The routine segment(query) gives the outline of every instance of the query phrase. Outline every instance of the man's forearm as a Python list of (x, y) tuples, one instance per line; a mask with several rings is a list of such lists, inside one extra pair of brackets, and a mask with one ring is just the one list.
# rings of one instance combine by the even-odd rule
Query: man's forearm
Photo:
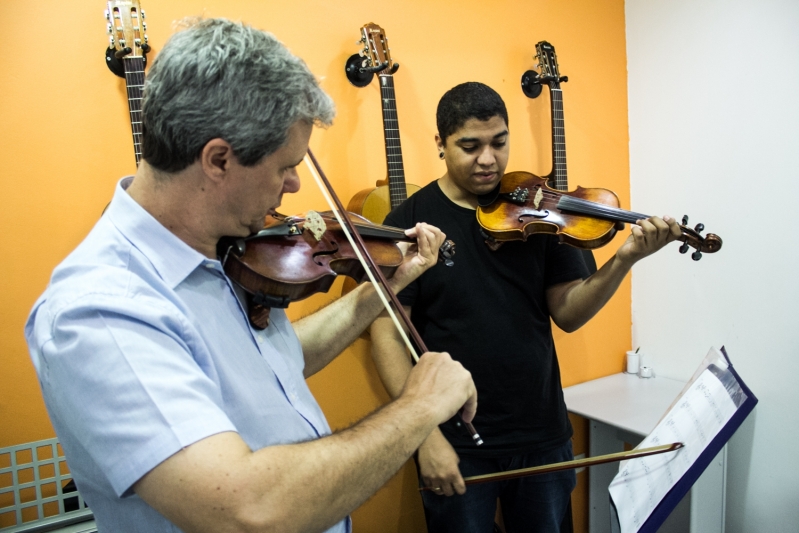
[(680, 227), (672, 217), (651, 217), (631, 226), (631, 233), (614, 255), (600, 270), (580, 284), (565, 284), (547, 289), (547, 301), (551, 315), (556, 324), (567, 332), (576, 330), (593, 317), (610, 299), (634, 264), (638, 261), (656, 252), (681, 236)]
[(477, 406), (477, 394), (469, 373), (445, 353), (429, 353), (424, 356), (409, 377), (401, 397), (351, 428), (324, 438), (303, 443), (269, 446), (253, 452), (237, 433), (229, 432), (214, 435), (192, 444), (163, 461), (134, 485), (135, 492), (146, 502), (183, 530), (204, 532), (249, 531), (323, 531), (340, 520), (374, 493), (403, 463), (437, 425), (462, 410), (467, 420), (473, 419)]
[(631, 268), (623, 264), (615, 255), (590, 277), (562, 291), (555, 290), (552, 294), (547, 293), (551, 316), (557, 325), (566, 332), (575, 331), (596, 315), (613, 296)]
[(322, 369), (348, 346), (354, 342), (384, 308), (382, 303), (371, 283), (363, 283), (349, 293), (310, 315), (294, 322), (293, 326), (302, 346), (305, 362), (304, 374), (306, 378)]
[(435, 415), (423, 402), (400, 400), (390, 404), (353, 427), (325, 438), (300, 444), (267, 447), (253, 453), (236, 433), (218, 434), (194, 444), (168, 459), (137, 483), (135, 490), (143, 499), (182, 529), (194, 531), (323, 531), (342, 519), (378, 490), (404, 463), (437, 423)]
[[(371, 349), (373, 361), (379, 376), (386, 390), (392, 398), (396, 398), (400, 395), (412, 367), (411, 360), (404, 343), (393, 322), (385, 311), (372, 323), (371, 334), (372, 344)], [(410, 316), (410, 308), (405, 306), (406, 315)]]

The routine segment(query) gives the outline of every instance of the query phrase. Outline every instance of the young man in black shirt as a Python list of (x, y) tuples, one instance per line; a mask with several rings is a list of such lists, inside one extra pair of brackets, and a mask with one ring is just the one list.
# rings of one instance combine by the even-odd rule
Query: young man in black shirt
[[(549, 318), (567, 333), (576, 330), (597, 313), (611, 297), (633, 264), (681, 236), (677, 223), (668, 217), (638, 221), (627, 240), (600, 270), (589, 276), (579, 250), (559, 243), (556, 236), (539, 234), (522, 241), (507, 242), (493, 252), (486, 244), (475, 217), (479, 196), (492, 192), (504, 174), (509, 154), (508, 115), (502, 98), (488, 86), (474, 82), (458, 85), (444, 95), (438, 105), (436, 143), (447, 168), (445, 175), (426, 186), (389, 214), (384, 224), (406, 228), (421, 220), (441, 228), (457, 246), (455, 266), (433, 266), (399, 295), (429, 350), (446, 350), (472, 373), (480, 397), (480, 409), (473, 423), (486, 443), (477, 448), (455, 418), (440, 426), (418, 449), (418, 465), (423, 484), (434, 490), (422, 493), (429, 532), (483, 533), (492, 531), (497, 497), (501, 500), (505, 524), (509, 533), (520, 531), (558, 532), (576, 479), (572, 471), (464, 487), (463, 477), (527, 467), (572, 459), (571, 428), (566, 411)], [(397, 331), (387, 316), (381, 316), (372, 326), (373, 357), (386, 388), (393, 398), (400, 394), (411, 365)]]

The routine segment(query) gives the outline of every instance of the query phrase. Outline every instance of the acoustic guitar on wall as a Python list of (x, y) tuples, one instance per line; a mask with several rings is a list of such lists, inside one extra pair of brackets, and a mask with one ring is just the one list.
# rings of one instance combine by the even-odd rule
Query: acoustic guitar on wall
[[(552, 141), (552, 157), (553, 163), (552, 170), (546, 178), (550, 187), (560, 191), (569, 191), (567, 174), (565, 132), (562, 91), (560, 86), (561, 82), (568, 82), (568, 77), (560, 75), (555, 49), (548, 41), (541, 41), (536, 44), (536, 57), (538, 62), (539, 73), (531, 70), (524, 73), (522, 77), (522, 90), (529, 98), (535, 98), (540, 94), (543, 84), (547, 85), (550, 89)], [(590, 273), (593, 274), (597, 269), (596, 261), (591, 250), (582, 250), (583, 258)]]
[(146, 55), (151, 49), (147, 41), (145, 15), (138, 0), (108, 0), (106, 13), (107, 29), (110, 36), (109, 46), (105, 53), (107, 66), (116, 75), (125, 79), (133, 137), (135, 158), (138, 167), (142, 154), (142, 127), (141, 116), (142, 94), (144, 82), (144, 72), (146, 65)]
[(416, 185), (406, 184), (405, 180), (393, 77), (399, 66), (391, 57), (387, 38), (383, 29), (376, 24), (370, 23), (363, 26), (361, 30), (362, 37), (360, 41), (364, 47), (360, 54), (355, 54), (348, 59), (345, 69), (349, 81), (358, 87), (364, 87), (370, 83), (376, 73), (380, 84), (384, 136), (387, 165), (387, 180), (377, 180), (376, 187), (359, 191), (349, 202), (347, 210), (361, 215), (374, 223), (381, 224), (390, 211), (399, 205), (420, 188)]

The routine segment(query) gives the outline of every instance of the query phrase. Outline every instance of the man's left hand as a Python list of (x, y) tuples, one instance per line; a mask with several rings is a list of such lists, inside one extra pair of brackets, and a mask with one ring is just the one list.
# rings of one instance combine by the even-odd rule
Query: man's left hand
[(406, 235), (417, 240), (415, 244), (398, 243), (404, 250), (405, 256), (403, 264), (399, 266), (391, 281), (392, 288), (397, 292), (437, 263), (439, 249), (446, 239), (446, 235), (439, 229), (426, 223), (417, 223), (415, 227), (406, 230)]
[(630, 266), (641, 259), (659, 250), (669, 243), (679, 238), (682, 233), (676, 220), (668, 216), (656, 217), (638, 221), (631, 229), (631, 234), (617, 252), (616, 257)]

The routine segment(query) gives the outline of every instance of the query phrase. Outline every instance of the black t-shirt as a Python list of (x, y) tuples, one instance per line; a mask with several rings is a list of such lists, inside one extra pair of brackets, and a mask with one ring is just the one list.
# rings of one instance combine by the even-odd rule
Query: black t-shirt
[(478, 391), (478, 412), (473, 424), (486, 442), (477, 448), (465, 429), (456, 425), (456, 417), (440, 427), (459, 454), (505, 455), (547, 450), (562, 444), (572, 436), (572, 430), (566, 412), (545, 293), (546, 289), (556, 284), (587, 277), (588, 273), (577, 249), (559, 243), (558, 238), (550, 235), (532, 235), (525, 241), (506, 242), (496, 251), (491, 251), (484, 242), (474, 211), (457, 205), (445, 196), (435, 181), (419, 191), (390, 213), (384, 224), (407, 229), (417, 222), (426, 222), (442, 229), (457, 247), (453, 267), (438, 263), (400, 293), (399, 301), (412, 307), (411, 319), (430, 351), (447, 351), (471, 372)]

